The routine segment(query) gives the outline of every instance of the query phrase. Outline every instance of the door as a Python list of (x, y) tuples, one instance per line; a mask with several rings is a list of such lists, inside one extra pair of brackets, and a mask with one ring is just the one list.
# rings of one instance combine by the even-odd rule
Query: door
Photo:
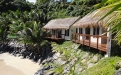
[[(89, 34), (90, 36), (90, 28), (88, 26), (85, 30), (85, 34)], [(86, 36), (86, 40), (89, 40), (89, 36)]]

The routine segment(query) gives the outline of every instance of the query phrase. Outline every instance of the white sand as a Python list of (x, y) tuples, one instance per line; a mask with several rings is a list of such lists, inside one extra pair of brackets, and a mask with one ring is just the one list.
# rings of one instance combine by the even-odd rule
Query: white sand
[(4, 54), (0, 54), (0, 75), (34, 75), (34, 74), (39, 68), (40, 67), (38, 63), (33, 62), (32, 60), (27, 59), (23, 59), (20, 57), (16, 57), (12, 55), (11, 55), (8, 53), (2, 53)]

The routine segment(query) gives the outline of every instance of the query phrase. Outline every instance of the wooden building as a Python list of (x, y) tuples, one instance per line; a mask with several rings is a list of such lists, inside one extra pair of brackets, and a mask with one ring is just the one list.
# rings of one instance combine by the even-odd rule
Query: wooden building
[(48, 22), (48, 23), (42, 28), (46, 30), (48, 34), (46, 38), (48, 39), (57, 40), (71, 40), (71, 36), (72, 38), (71, 34), (77, 31), (71, 27), (79, 18), (80, 17), (72, 17), (74, 18), (69, 18), (59, 19), (55, 19)]
[[(110, 9), (104, 8), (102, 9), (98, 9), (88, 14), (74, 24), (72, 27), (76, 29), (76, 33), (73, 33), (72, 36), (73, 37), (72, 40), (74, 42), (79, 43), (83, 45), (84, 45), (97, 49), (101, 51), (108, 52), (109, 49), (110, 51), (111, 46), (110, 48), (111, 42), (111, 32), (108, 32), (106, 31), (110, 29), (105, 26), (107, 22), (110, 19), (111, 22), (111, 19), (115, 19), (117, 13), (115, 12), (114, 12), (106, 17), (107, 18), (101, 19), (101, 18), (108, 13)], [(103, 12), (103, 16), (102, 14)]]

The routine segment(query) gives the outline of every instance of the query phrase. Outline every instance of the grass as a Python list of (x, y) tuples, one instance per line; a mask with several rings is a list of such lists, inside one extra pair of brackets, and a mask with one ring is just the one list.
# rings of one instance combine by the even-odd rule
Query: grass
[(98, 64), (93, 67), (88, 69), (83, 73), (81, 74), (84, 75), (114, 75), (115, 72), (117, 68), (118, 67), (116, 63), (121, 60), (121, 57), (112, 57), (108, 58), (105, 58), (99, 61)]

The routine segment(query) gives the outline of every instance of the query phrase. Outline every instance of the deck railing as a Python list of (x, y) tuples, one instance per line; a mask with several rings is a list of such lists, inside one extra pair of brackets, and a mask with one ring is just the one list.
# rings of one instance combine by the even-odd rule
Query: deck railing
[[(99, 49), (99, 50), (107, 52), (107, 41), (108, 37), (107, 36), (103, 36), (95, 35), (85, 34), (73, 33), (72, 36), (72, 41), (78, 43), (83, 44), (81, 45), (85, 45), (93, 48)], [(105, 39), (106, 41), (106, 43), (102, 44), (103, 43), (99, 43), (99, 37), (101, 39)], [(97, 42), (93, 42), (91, 39), (91, 37), (94, 37), (96, 41)], [(81, 38), (80, 39), (80, 37), (81, 37)]]

